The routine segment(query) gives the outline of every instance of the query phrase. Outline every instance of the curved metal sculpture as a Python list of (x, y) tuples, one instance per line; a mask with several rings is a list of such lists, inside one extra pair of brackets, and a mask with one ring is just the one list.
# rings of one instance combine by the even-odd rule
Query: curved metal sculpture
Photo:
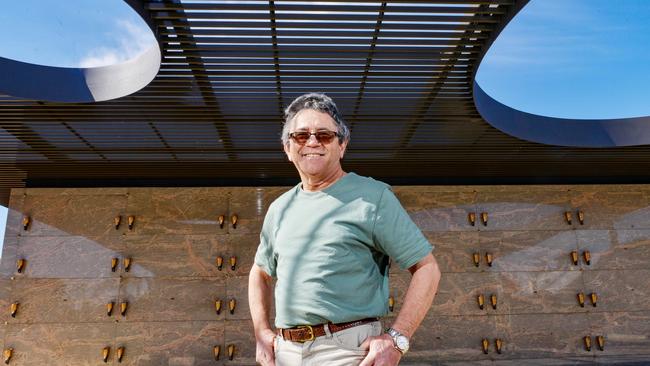
[[(520, 139), (543, 144), (572, 147), (583, 147), (598, 148), (632, 146), (645, 145), (650, 144), (650, 116), (633, 118), (609, 119), (569, 119), (550, 117), (528, 113), (512, 108), (494, 99), (485, 92), (474, 79), (473, 86), (473, 96), (475, 107), (485, 121), (494, 127), (507, 134)], [(482, 57), (490, 46), (509, 22), (529, 1), (519, 2), (510, 16), (493, 35), (483, 50)], [(474, 75), (480, 66), (482, 59), (477, 64)]]
[[(107, 66), (87, 68), (78, 68), (47, 66), (28, 63), (6, 58), (0, 57), (0, 92), (13, 96), (28, 99), (58, 102), (98, 102), (122, 97), (133, 93), (141, 89), (150, 83), (158, 73), (161, 62), (161, 49), (158, 43), (154, 43), (148, 50), (136, 57), (123, 63)], [(155, 29), (145, 13), (140, 8), (139, 2), (127, 1), (129, 5), (141, 16), (155, 35)]]

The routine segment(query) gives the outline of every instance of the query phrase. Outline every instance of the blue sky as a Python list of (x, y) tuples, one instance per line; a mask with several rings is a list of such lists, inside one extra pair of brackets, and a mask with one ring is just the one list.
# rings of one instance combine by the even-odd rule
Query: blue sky
[(648, 84), (650, 86), (650, 21), (650, 0), (531, 0), (527, 6), (513, 19), (493, 45), (484, 59), (475, 79), (487, 93), (504, 104), (531, 113), (564, 118), (592, 118), (596, 119), (650, 116)]
[[(477, 75), (477, 81), (486, 92), (507, 105), (527, 112), (549, 116), (571, 118), (618, 118), (650, 115), (650, 105), (647, 101), (650, 82), (650, 21), (650, 0), (531, 0), (503, 32), (485, 57)], [(48, 0), (5, 1), (0, 17), (0, 32), (6, 35), (0, 43), (0, 56), (28, 62), (65, 67), (87, 67), (104, 65), (128, 60), (143, 52), (155, 41), (150, 31), (137, 14), (121, 0)], [(0, 206), (0, 245), (3, 240), (7, 209)]]

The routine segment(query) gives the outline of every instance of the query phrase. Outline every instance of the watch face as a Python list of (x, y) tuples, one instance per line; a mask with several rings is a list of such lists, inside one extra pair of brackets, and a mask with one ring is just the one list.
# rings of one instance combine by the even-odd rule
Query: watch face
[(409, 349), (409, 341), (407, 337), (403, 336), (400, 336), (396, 337), (396, 344), (398, 348), (405, 352), (406, 351)]

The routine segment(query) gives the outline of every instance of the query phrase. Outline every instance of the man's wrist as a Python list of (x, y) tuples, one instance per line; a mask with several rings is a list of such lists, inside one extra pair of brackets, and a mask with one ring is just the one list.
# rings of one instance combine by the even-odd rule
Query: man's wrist
[(410, 338), (405, 335), (397, 330), (393, 328), (386, 329), (386, 334), (391, 338), (393, 342), (394, 348), (398, 351), (403, 355), (409, 350), (410, 346)]

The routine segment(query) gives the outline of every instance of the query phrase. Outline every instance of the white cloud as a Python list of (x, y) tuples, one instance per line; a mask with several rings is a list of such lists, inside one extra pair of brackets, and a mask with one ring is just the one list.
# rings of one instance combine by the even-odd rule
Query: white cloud
[(118, 20), (114, 32), (114, 37), (117, 47), (98, 47), (88, 52), (77, 65), (82, 68), (87, 68), (111, 65), (121, 63), (132, 59), (138, 56), (150, 48), (156, 41), (150, 29), (144, 25), (139, 25), (131, 21), (125, 20)]

